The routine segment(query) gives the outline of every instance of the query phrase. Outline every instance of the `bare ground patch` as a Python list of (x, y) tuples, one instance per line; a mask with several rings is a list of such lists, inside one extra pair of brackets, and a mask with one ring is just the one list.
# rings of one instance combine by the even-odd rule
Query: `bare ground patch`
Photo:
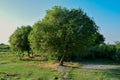
[(107, 65), (97, 64), (82, 64), (84, 65), (80, 68), (87, 69), (113, 69), (114, 70), (115, 69), (120, 70), (120, 66), (111, 65)]

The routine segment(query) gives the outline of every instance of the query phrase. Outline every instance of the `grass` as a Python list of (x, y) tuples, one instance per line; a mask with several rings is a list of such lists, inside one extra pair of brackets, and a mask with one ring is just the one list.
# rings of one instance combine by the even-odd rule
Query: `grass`
[(110, 60), (102, 59), (103, 60), (99, 59), (97, 60), (82, 60), (80, 63), (82, 64), (80, 66), (76, 68), (72, 68), (69, 72), (69, 74), (70, 80), (120, 80), (120, 69), (103, 69), (105, 70), (101, 69), (85, 69), (81, 68), (83, 64), (90, 64), (99, 65), (97, 64), (102, 65), (108, 65), (113, 66), (117, 68), (120, 68), (120, 64), (118, 63), (116, 63)]
[[(62, 77), (63, 77), (61, 73), (59, 71), (55, 70), (56, 66), (58, 63), (51, 61), (40, 61), (39, 58), (32, 59), (28, 59), (25, 57), (26, 58), (21, 61), (15, 54), (11, 54), (6, 52), (2, 53), (4, 52), (0, 53), (0, 80), (63, 80)], [(84, 62), (88, 64), (88, 63), (101, 64), (105, 64), (107, 65), (112, 64), (112, 65), (120, 67), (120, 65), (112, 62), (110, 61), (91, 61), (93, 60), (89, 61), (86, 60), (79, 62), (66, 62), (64, 63), (64, 67), (68, 67), (65, 69), (68, 69), (64, 76), (67, 77), (67, 80), (119, 80), (120, 78), (120, 70), (108, 70), (92, 69), (82, 69), (81, 67), (84, 63)]]
[(14, 54), (2, 53), (0, 55), (0, 80), (54, 80), (54, 78), (58, 78), (60, 80), (61, 78), (60, 74), (56, 71), (51, 68), (43, 67), (37, 66), (37, 64), (41, 64), (41, 62), (39, 61), (20, 61), (19, 58), (18, 60)]
[(72, 69), (69, 74), (69, 75), (71, 78), (71, 80), (120, 80), (120, 71), (116, 70), (96, 70), (82, 69)]

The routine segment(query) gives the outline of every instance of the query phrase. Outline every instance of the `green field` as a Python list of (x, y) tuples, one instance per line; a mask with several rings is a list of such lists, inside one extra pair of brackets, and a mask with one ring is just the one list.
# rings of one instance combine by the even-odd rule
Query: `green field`
[[(51, 61), (41, 61), (38, 59), (25, 59), (21, 61), (15, 54), (5, 53), (0, 53), (0, 80), (119, 80), (120, 78), (120, 69), (108, 69), (104, 70), (100, 69), (83, 69), (81, 68), (84, 63), (82, 62), (72, 63), (74, 62), (67, 62), (64, 64), (66, 65), (61, 68), (64, 72), (63, 73), (57, 70), (56, 69), (57, 66), (51, 65), (55, 63)], [(114, 64), (107, 61), (104, 61), (104, 64), (112, 64), (114, 66), (118, 66), (116, 67), (120, 68), (120, 65), (115, 63)], [(94, 62), (95, 64), (98, 62)]]
[(39, 64), (43, 64), (39, 61), (26, 61), (28, 60), (24, 61), (19, 61), (21, 60), (17, 59), (16, 55), (13, 56), (13, 54), (9, 54), (5, 53), (4, 54), (0, 54), (0, 80), (54, 80), (55, 76), (56, 77), (60, 78), (60, 74), (56, 71), (50, 68), (45, 68), (38, 66), (35, 65)]
[(94, 70), (80, 69), (74, 69), (70, 72), (71, 80), (120, 80), (120, 71), (116, 70)]

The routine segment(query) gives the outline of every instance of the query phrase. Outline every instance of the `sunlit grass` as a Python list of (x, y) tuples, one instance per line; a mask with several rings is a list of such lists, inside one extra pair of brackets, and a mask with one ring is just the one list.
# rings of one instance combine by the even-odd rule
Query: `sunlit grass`
[(71, 80), (119, 80), (120, 78), (120, 71), (118, 70), (98, 70), (84, 69), (72, 69), (69, 74), (69, 75), (71, 78)]
[(60, 79), (61, 77), (59, 73), (51, 68), (43, 67), (37, 66), (37, 63), (39, 66), (40, 62), (41, 61), (21, 61), (17, 58), (16, 57), (14, 54), (2, 53), (0, 53), (0, 80), (54, 80), (54, 78), (56, 78)]
[[(60, 72), (59, 72), (54, 68), (57, 68), (58, 64), (58, 62), (52, 61), (40, 61), (40, 59), (38, 58), (31, 59), (27, 59), (27, 57), (23, 58), (23, 60), (21, 60), (15, 55), (17, 54), (5, 53), (0, 53), (0, 80), (62, 80), (62, 76)], [(82, 69), (83, 63), (87, 61), (82, 61), (84, 62), (64, 62), (64, 67), (67, 67), (68, 71), (67, 69), (65, 75), (67, 78), (67, 80), (119, 80), (120, 78), (120, 70), (107, 70), (91, 69)], [(107, 64), (112, 64), (114, 66), (118, 66), (119, 68), (119, 65), (111, 62), (105, 61), (104, 62), (98, 61), (94, 62), (90, 61), (86, 63), (92, 63), (96, 64), (100, 63), (101, 64), (103, 63), (109, 65)]]

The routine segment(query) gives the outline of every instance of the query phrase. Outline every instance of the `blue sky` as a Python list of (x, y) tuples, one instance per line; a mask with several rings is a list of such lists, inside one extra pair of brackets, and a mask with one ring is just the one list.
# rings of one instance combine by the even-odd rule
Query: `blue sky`
[(8, 43), (9, 37), (18, 26), (25, 25), (32, 25), (37, 21), (42, 19), (45, 15), (46, 10), (50, 9), (54, 6), (56, 5), (68, 8), (68, 9), (75, 8), (81, 8), (87, 13), (89, 17), (93, 17), (95, 22), (100, 28), (100, 32), (104, 35), (106, 39), (106, 43), (112, 43), (115, 41), (120, 41), (120, 0), (0, 0), (0, 43)]

